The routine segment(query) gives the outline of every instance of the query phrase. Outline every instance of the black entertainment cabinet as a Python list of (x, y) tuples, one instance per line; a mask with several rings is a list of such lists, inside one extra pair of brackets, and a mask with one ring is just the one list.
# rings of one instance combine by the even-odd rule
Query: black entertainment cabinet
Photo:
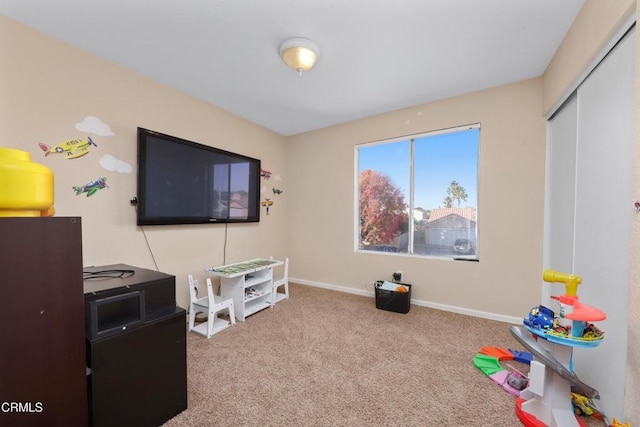
[[(186, 337), (186, 311), (175, 304), (175, 276), (123, 264), (96, 267), (85, 267), (84, 291), (88, 397), (90, 425), (95, 427), (118, 426), (158, 426), (186, 409), (187, 405)], [(87, 273), (106, 277), (93, 277)]]

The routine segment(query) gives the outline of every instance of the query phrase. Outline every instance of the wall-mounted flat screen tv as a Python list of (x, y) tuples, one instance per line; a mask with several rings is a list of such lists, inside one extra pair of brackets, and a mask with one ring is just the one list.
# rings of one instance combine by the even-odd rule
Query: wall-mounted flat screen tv
[(158, 225), (183, 224), (258, 222), (260, 211), (260, 178), (261, 164), (260, 160), (138, 127), (138, 168), (137, 225)]

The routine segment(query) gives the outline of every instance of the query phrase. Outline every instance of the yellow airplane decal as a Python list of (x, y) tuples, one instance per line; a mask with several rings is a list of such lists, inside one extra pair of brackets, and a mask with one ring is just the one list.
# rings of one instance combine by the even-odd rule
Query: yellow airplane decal
[(98, 147), (89, 136), (86, 140), (76, 139), (71, 139), (52, 147), (47, 146), (46, 144), (40, 143), (39, 146), (45, 153), (45, 157), (51, 154), (65, 154), (67, 159), (77, 158), (85, 155), (89, 153), (91, 146)]
[(269, 215), (269, 207), (273, 205), (274, 203), (271, 199), (267, 198), (265, 198), (264, 201), (260, 202), (262, 203), (260, 204), (266, 208), (266, 214)]

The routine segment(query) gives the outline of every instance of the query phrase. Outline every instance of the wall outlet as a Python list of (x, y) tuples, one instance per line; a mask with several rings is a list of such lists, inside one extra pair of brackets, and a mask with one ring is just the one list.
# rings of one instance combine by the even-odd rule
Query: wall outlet
[(402, 281), (403, 273), (402, 271), (398, 270), (399, 271), (395, 271), (392, 276), (394, 281)]

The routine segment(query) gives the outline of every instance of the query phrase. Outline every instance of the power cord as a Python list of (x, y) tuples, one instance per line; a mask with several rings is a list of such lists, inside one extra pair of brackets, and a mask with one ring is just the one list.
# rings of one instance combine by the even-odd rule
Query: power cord
[(226, 254), (228, 231), (228, 223), (225, 223), (225, 234), (223, 248), (223, 261), (222, 265), (226, 265)]
[(127, 278), (135, 275), (135, 271), (128, 269), (114, 269), (110, 270), (102, 270), (93, 272), (87, 271), (83, 271), (83, 280), (86, 280), (102, 278)]
[(142, 232), (149, 251), (155, 266), (156, 270), (156, 271), (160, 271), (154, 255), (149, 243), (145, 230), (143, 226), (140, 226), (140, 228)]
[[(151, 247), (146, 234), (145, 230), (143, 226), (139, 226), (143, 234), (146, 244), (151, 256), (156, 269), (156, 271), (160, 271)], [(131, 205), (134, 206), (135, 210), (137, 215), (138, 211), (138, 202), (137, 197), (133, 197), (130, 201)]]
[[(152, 258), (154, 264), (157, 271), (160, 271), (151, 247), (146, 234), (145, 230), (143, 226), (139, 226), (141, 230), (150, 254)], [(228, 238), (228, 223), (225, 223), (225, 233), (223, 247), (223, 261), (222, 265), (226, 265), (226, 254)], [(133, 197), (130, 201), (131, 205), (135, 208), (137, 215), (138, 210), (137, 201), (138, 203), (137, 197)]]

